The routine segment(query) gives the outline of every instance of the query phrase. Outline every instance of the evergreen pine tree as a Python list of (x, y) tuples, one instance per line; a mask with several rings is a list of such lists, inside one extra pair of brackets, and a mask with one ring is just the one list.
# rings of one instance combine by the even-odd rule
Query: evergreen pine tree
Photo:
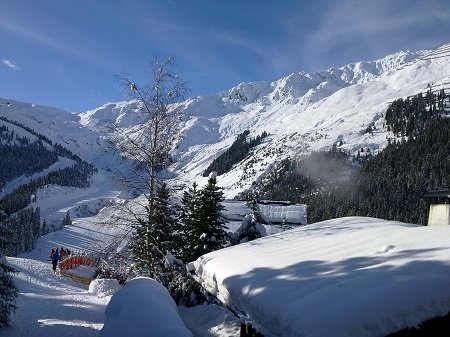
[(70, 213), (71, 212), (67, 211), (65, 217), (63, 219), (62, 223), (62, 227), (68, 226), (72, 225), (72, 221), (70, 217)]
[(46, 224), (46, 219), (44, 218), (43, 220), (41, 234), (42, 232), (42, 235), (48, 234), (49, 233), (49, 229), (47, 223)]
[[(169, 271), (177, 250), (175, 238), (176, 229), (176, 219), (175, 208), (170, 205), (170, 192), (165, 183), (163, 183), (156, 192), (152, 209), (149, 213), (148, 223), (138, 229), (135, 238), (135, 242), (132, 248), (137, 268), (143, 268), (146, 274), (167, 286), (170, 281), (170, 275)], [(143, 230), (147, 232), (147, 235), (141, 235)]]
[[(158, 281), (166, 287), (177, 304), (186, 305), (186, 306), (195, 305), (202, 301), (202, 295), (198, 288), (198, 285), (188, 276), (185, 265), (178, 258), (181, 251), (179, 238), (182, 231), (179, 227), (180, 225), (176, 215), (179, 210), (170, 203), (170, 191), (164, 183), (156, 191), (151, 215), (148, 220), (149, 222), (138, 227), (138, 232), (135, 237), (135, 242), (132, 248), (136, 267), (141, 268), (140, 272), (146, 274)], [(142, 235), (139, 231), (148, 231), (148, 235)], [(146, 238), (150, 238), (149, 242)]]
[(264, 222), (261, 216), (255, 193), (250, 192), (247, 198), (247, 205), (249, 208), (251, 213), (246, 215), (242, 221), (242, 225), (238, 228), (234, 234), (234, 239), (237, 244), (244, 242), (248, 242), (261, 237), (267, 235), (265, 228), (260, 224)]
[(155, 213), (154, 217), (155, 221), (154, 232), (156, 236), (158, 248), (161, 252), (166, 253), (175, 254), (176, 248), (174, 237), (176, 229), (176, 214), (174, 208), (170, 202), (170, 191), (167, 184), (163, 183), (158, 189), (155, 201)]
[(256, 194), (252, 192), (251, 191), (249, 195), (248, 196), (247, 201), (246, 203), (250, 210), (254, 218), (257, 223), (264, 223), (264, 221), (262, 217), (261, 216), (257, 200)]
[(193, 256), (194, 260), (204, 254), (223, 248), (230, 241), (226, 229), (226, 220), (221, 213), (224, 209), (224, 206), (220, 203), (224, 200), (222, 188), (217, 186), (215, 173), (211, 174), (207, 184), (202, 190), (200, 196), (200, 201), (201, 201), (198, 218), (198, 226), (195, 234), (195, 240), (196, 244), (194, 248)]
[(181, 201), (181, 209), (180, 220), (181, 224), (180, 233), (180, 251), (179, 255), (184, 262), (189, 262), (195, 260), (194, 251), (195, 251), (194, 247), (198, 244), (197, 240), (198, 236), (197, 234), (199, 225), (200, 199), (200, 192), (197, 188), (197, 184), (195, 181), (190, 189), (184, 192)]
[(33, 231), (34, 243), (42, 234), (42, 229), (40, 221), (40, 207), (36, 207), (33, 212), (32, 215)]
[[(11, 313), (17, 309), (15, 302), (17, 295), (17, 289), (12, 280), (10, 273), (15, 271), (7, 263), (3, 255), (0, 253), (0, 328), (8, 326), (10, 322), (10, 317)], [(4, 240), (1, 236), (0, 240)]]

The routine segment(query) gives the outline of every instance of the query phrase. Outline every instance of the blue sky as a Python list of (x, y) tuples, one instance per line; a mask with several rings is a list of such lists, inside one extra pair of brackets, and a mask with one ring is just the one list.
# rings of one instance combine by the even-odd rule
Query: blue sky
[(318, 71), (362, 60), (373, 60), (401, 50), (415, 50), (435, 48), (450, 41), (450, 1), (445, 0), (143, 0), (0, 0), (0, 97), (61, 108), (70, 112), (86, 111), (108, 103), (128, 99), (115, 76), (125, 72), (133, 76), (138, 83), (146, 83), (151, 73), (151, 61), (154, 54), (164, 58), (172, 54), (177, 60), (175, 71), (187, 84), (192, 96), (213, 94), (228, 89), (242, 82), (273, 81), (294, 72), (305, 71)]

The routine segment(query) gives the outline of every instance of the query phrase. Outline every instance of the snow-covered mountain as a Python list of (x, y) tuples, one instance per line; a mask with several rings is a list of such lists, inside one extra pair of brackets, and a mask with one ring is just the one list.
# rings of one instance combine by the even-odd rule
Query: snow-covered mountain
[[(246, 159), (229, 172), (219, 177), (219, 183), (225, 187), (226, 195), (231, 198), (246, 188), (276, 161), (288, 156), (298, 156), (312, 150), (325, 149), (339, 141), (344, 149), (354, 152), (363, 147), (375, 152), (387, 144), (387, 132), (384, 126), (383, 114), (389, 103), (396, 99), (426, 91), (428, 86), (450, 82), (450, 57), (442, 57), (442, 51), (448, 50), (449, 44), (434, 51), (400, 52), (375, 61), (359, 62), (315, 73), (298, 72), (273, 82), (242, 83), (226, 91), (206, 97), (192, 97), (174, 107), (183, 111), (185, 116), (181, 139), (174, 153), (175, 162), (170, 169), (176, 173), (181, 184), (190, 184), (194, 180), (202, 182), (201, 174), (211, 162), (231, 145), (237, 135), (248, 129), (253, 137), (265, 131), (271, 135)], [(97, 109), (80, 114), (81, 124), (95, 131), (104, 131), (105, 123), (114, 123), (122, 127), (131, 129), (143, 120), (134, 113), (136, 107), (134, 102), (108, 103)], [(375, 126), (375, 132), (369, 134), (363, 133), (369, 125)], [(243, 174), (252, 171), (251, 175)]]
[[(386, 145), (388, 136), (383, 117), (387, 105), (395, 99), (426, 91), (429, 85), (437, 87), (450, 81), (450, 68), (449, 45), (445, 45), (435, 51), (400, 52), (375, 61), (367, 61), (350, 64), (337, 69), (333, 68), (316, 73), (301, 72), (292, 74), (273, 82), (242, 83), (226, 91), (206, 97), (192, 97), (173, 107), (184, 113), (182, 133), (173, 155), (175, 162), (169, 169), (174, 172), (179, 184), (189, 185), (195, 180), (202, 184), (204, 179), (201, 174), (211, 162), (231, 145), (237, 135), (248, 129), (253, 137), (265, 131), (270, 135), (250, 155), (229, 172), (218, 177), (219, 184), (223, 186), (227, 197), (232, 197), (246, 188), (275, 162), (287, 156), (300, 156), (312, 150), (327, 149), (338, 141), (345, 150), (354, 152), (363, 147), (375, 152)], [(135, 132), (146, 119), (137, 113), (137, 103), (133, 101), (128, 102), (108, 103), (96, 109), (78, 114), (70, 114), (57, 109), (10, 101), (2, 99), (0, 115), (18, 121), (58, 142), (105, 172), (112, 170), (124, 172), (129, 169), (128, 163), (117, 152), (108, 140), (113, 124), (124, 132)], [(374, 126), (374, 133), (364, 133), (369, 125)]]

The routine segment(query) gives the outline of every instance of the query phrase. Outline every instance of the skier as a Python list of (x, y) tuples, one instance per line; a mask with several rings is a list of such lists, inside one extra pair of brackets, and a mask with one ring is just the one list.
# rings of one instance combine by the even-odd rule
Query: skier
[(56, 269), (59, 259), (58, 249), (57, 248), (55, 249), (52, 248), (51, 250), (50, 257), (52, 261), (53, 269), (56, 273)]

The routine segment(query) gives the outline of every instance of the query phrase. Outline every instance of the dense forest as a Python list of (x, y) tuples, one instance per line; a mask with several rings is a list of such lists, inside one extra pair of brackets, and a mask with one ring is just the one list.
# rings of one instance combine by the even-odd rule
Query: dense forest
[(237, 164), (248, 156), (252, 148), (260, 144), (265, 137), (267, 137), (266, 131), (259, 135), (254, 138), (249, 137), (250, 132), (251, 131), (247, 130), (242, 133), (238, 135), (236, 139), (230, 147), (225, 152), (220, 155), (215, 159), (213, 161), (204, 172), (203, 175), (205, 177), (209, 175), (212, 171), (216, 171), (218, 175), (224, 174), (232, 169), (233, 165)]
[[(46, 143), (52, 147), (55, 153), (59, 156), (68, 158), (77, 161), (82, 161), (80, 157), (74, 154), (69, 150), (65, 148), (61, 145), (57, 143), (54, 144), (52, 140), (21, 123), (14, 120), (11, 120), (3, 116), (0, 116), (0, 120), (2, 120), (6, 122), (19, 127), (38, 138), (42, 143)], [(7, 127), (3, 125), (3, 130), (8, 130), (9, 131)], [(10, 135), (9, 139), (13, 141), (14, 137)], [(25, 140), (23, 141), (29, 142), (29, 140)], [(18, 136), (16, 139), (20, 139)], [(27, 137), (23, 137), (23, 139)], [(10, 133), (14, 134), (13, 132)]]
[(5, 125), (0, 126), (0, 158), (2, 159), (0, 165), (0, 189), (6, 184), (6, 182), (22, 175), (26, 175), (29, 176), (46, 168), (58, 161), (58, 154), (45, 146), (41, 140), (34, 142), (30, 142), (28, 138), (24, 137), (18, 137), (12, 130), (11, 133)]
[(445, 103), (448, 96), (443, 89), (442, 89), (437, 92), (433, 92), (429, 89), (425, 95), (420, 94), (404, 99), (398, 99), (391, 103), (386, 112), (385, 117), (388, 131), (392, 132), (398, 137), (407, 137), (419, 134), (425, 127), (427, 122), (431, 119), (439, 117), (445, 110)]
[(34, 208), (30, 207), (19, 211), (13, 216), (2, 219), (0, 215), (0, 236), (2, 239), (0, 242), (0, 253), (10, 256), (15, 256), (20, 253), (32, 250), (37, 239), (42, 235), (47, 233), (48, 229), (45, 224), (45, 222), (41, 224), (40, 213), (39, 207)]
[[(39, 236), (46, 233), (49, 229), (45, 222), (41, 222), (39, 207), (32, 207), (32, 203), (36, 201), (38, 189), (44, 186), (53, 184), (62, 186), (79, 187), (90, 187), (90, 176), (95, 172), (95, 168), (67, 149), (58, 144), (54, 144), (46, 137), (17, 122), (0, 117), (5, 121), (23, 129), (37, 138), (34, 142), (24, 136), (20, 136), (5, 125), (0, 126), (0, 185), (0, 190), (5, 186), (7, 182), (21, 176), (30, 177), (34, 174), (42, 171), (58, 161), (58, 157), (65, 157), (74, 161), (72, 166), (53, 171), (30, 180), (5, 194), (0, 200), (0, 235), (1, 239), (0, 252), (12, 256), (33, 249), (34, 243)], [(61, 226), (67, 224), (68, 220), (63, 218)]]
[(91, 165), (85, 162), (79, 162), (70, 167), (50, 172), (49, 174), (32, 180), (28, 183), (20, 186), (15, 189), (0, 200), (0, 208), (5, 214), (10, 215), (28, 206), (36, 196), (36, 193), (39, 188), (51, 184), (63, 186), (85, 188), (90, 186), (89, 178), (95, 170)]
[(386, 111), (386, 126), (394, 135), (385, 149), (375, 156), (353, 157), (342, 151), (335, 144), (329, 152), (315, 153), (300, 159), (288, 158), (279, 163), (273, 170), (260, 179), (251, 192), (256, 194), (260, 199), (288, 200), (308, 205), (308, 222), (311, 223), (336, 217), (357, 215), (375, 217), (421, 224), (427, 224), (428, 204), (421, 196), (428, 190), (450, 188), (450, 120), (446, 114), (444, 102), (449, 99), (442, 90), (435, 94), (430, 91), (426, 94), (394, 101)]

